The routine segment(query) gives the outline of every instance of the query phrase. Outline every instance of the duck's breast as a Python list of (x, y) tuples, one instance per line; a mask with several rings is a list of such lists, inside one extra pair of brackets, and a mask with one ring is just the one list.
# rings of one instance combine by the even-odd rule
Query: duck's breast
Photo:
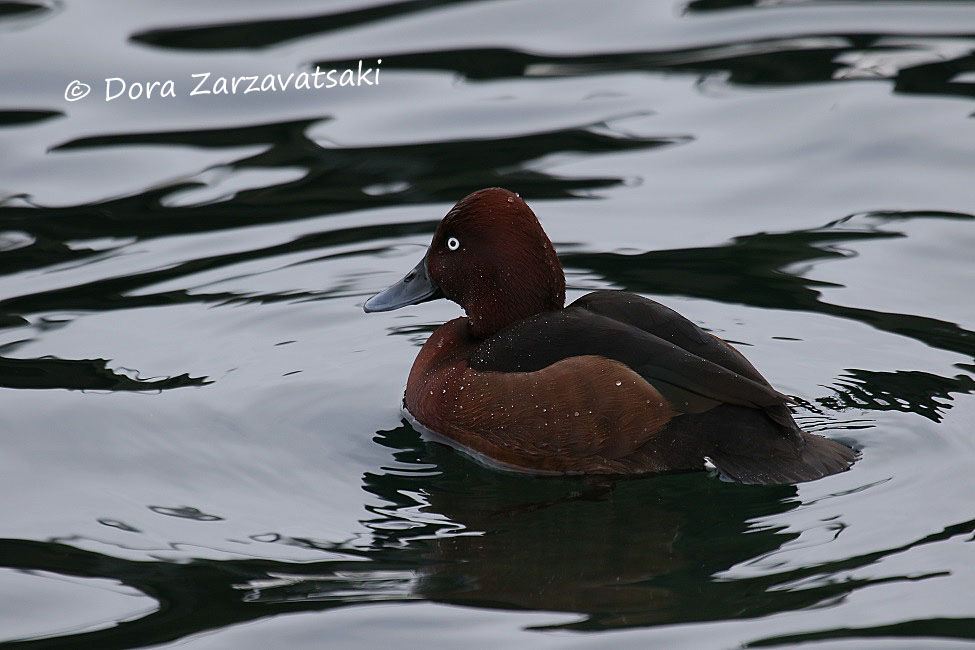
[[(675, 413), (660, 393), (642, 377), (622, 363), (593, 355), (573, 356), (531, 372), (500, 372), (472, 370), (466, 359), (441, 354), (448, 345), (446, 337), (431, 337), (431, 350), (418, 356), (405, 397), (405, 408), (423, 427), (499, 464), (528, 471), (583, 472), (615, 472), (625, 469), (618, 460), (632, 453), (666, 426)], [(644, 472), (669, 469), (662, 459), (659, 467), (646, 467)], [(441, 355), (443, 363), (429, 362)]]

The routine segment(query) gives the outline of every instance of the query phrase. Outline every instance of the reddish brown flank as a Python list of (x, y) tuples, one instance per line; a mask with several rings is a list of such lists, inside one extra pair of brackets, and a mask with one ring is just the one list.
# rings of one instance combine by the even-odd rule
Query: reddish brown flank
[[(536, 371), (501, 373), (472, 371), (463, 355), (477, 345), (468, 337), (466, 321), (460, 318), (443, 325), (431, 338), (433, 345), (424, 348), (411, 371), (405, 396), (406, 409), (423, 425), (497, 463), (522, 470), (565, 473), (629, 473), (635, 469), (627, 459), (664, 428), (674, 414), (667, 402), (649, 383), (622, 363), (595, 356), (574, 356)], [(662, 459), (654, 460), (639, 471), (665, 471), (673, 469)]]
[(493, 187), (464, 197), (442, 220), (422, 261), (401, 281), (367, 301), (366, 311), (384, 311), (444, 296), (460, 305), (468, 315), (440, 326), (423, 346), (409, 375), (404, 402), (412, 421), (479, 457), (508, 468), (527, 472), (625, 474), (703, 469), (706, 457), (732, 479), (752, 483), (784, 483), (811, 480), (845, 470), (856, 460), (854, 451), (840, 443), (800, 431), (787, 407), (789, 398), (777, 392), (738, 351), (664, 306), (632, 293), (595, 291), (564, 308), (565, 280), (556, 252), (531, 209), (515, 193)]

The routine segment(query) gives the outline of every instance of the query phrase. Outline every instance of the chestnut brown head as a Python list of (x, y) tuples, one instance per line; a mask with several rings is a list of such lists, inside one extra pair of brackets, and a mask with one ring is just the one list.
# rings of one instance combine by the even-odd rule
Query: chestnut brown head
[(364, 306), (366, 312), (385, 311), (442, 297), (458, 303), (467, 313), (472, 337), (488, 336), (515, 322), (541, 312), (562, 309), (565, 297), (564, 274), (555, 250), (531, 209), (515, 193), (499, 188), (490, 188), (477, 191), (460, 200), (442, 220), (424, 257), (401, 281), (369, 299)]

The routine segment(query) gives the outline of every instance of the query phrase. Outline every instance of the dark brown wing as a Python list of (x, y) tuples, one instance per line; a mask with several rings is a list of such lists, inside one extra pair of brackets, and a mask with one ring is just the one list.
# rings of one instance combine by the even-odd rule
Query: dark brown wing
[[(648, 306), (621, 304), (622, 310), (629, 310), (626, 320), (603, 314), (609, 312), (607, 301), (587, 301), (591, 294), (562, 311), (540, 314), (520, 322), (483, 342), (470, 358), (470, 367), (478, 371), (529, 372), (546, 367), (560, 360), (577, 356), (594, 355), (621, 362), (645, 379), (665, 397), (675, 411), (683, 413), (701, 413), (723, 403), (734, 404), (763, 410), (781, 408), (789, 398), (771, 388), (747, 362), (724, 344), (674, 312), (648, 300), (649, 305), (661, 308), (645, 310), (647, 318), (641, 319), (638, 311)], [(628, 298), (633, 294), (616, 294)], [(593, 311), (590, 306), (604, 313)]]
[(631, 292), (602, 290), (590, 293), (576, 300), (568, 309), (583, 309), (629, 325), (656, 336), (740, 375), (762, 384), (769, 385), (765, 379), (743, 355), (720, 339), (710, 334), (677, 312), (657, 302)]
[[(580, 308), (627, 324), (657, 336), (700, 357), (763, 385), (770, 386), (768, 382), (740, 352), (721, 339), (707, 332), (677, 312), (657, 302), (630, 292), (603, 290), (584, 295), (571, 305), (570, 309)], [(781, 404), (764, 406), (765, 413), (777, 423), (789, 430), (797, 428), (785, 403), (792, 402), (791, 398), (783, 396)]]

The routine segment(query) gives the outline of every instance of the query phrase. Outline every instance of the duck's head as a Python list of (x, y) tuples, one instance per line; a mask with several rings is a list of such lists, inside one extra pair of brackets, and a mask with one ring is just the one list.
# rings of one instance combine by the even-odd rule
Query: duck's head
[(511, 324), (538, 313), (561, 309), (565, 299), (564, 273), (554, 248), (531, 209), (517, 194), (501, 188), (490, 188), (477, 191), (460, 200), (441, 221), (423, 258), (403, 279), (367, 300), (364, 306), (366, 312), (386, 311), (443, 297), (458, 303), (467, 313), (471, 335), (478, 338), (488, 336)]

